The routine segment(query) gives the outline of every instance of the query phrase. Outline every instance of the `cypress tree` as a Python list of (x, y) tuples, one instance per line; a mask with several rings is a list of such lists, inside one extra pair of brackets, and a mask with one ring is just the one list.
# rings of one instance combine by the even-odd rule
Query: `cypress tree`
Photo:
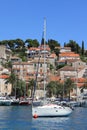
[(82, 41), (82, 55), (84, 55), (84, 41)]
[(64, 42), (64, 47), (66, 47), (66, 42)]

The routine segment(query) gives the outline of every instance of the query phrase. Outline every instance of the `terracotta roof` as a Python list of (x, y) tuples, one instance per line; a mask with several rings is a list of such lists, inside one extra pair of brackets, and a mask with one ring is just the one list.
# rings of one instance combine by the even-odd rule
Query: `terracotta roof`
[(51, 75), (50, 78), (51, 81), (60, 81), (60, 77), (58, 76)]
[(84, 78), (78, 78), (78, 82), (80, 83), (84, 83), (86, 79)]
[[(50, 51), (50, 47), (47, 45), (45, 45), (45, 49), (49, 51)], [(44, 49), (44, 45), (41, 45), (40, 48), (42, 51)]]
[[(44, 45), (42, 45), (38, 47), (30, 47), (29, 50), (34, 51), (44, 50), (44, 46)], [(50, 49), (48, 45), (45, 45), (46, 49), (45, 47), (45, 49), (48, 51), (50, 51)]]
[(76, 85), (80, 88), (84, 86), (84, 83), (79, 83)]
[(72, 52), (62, 52), (64, 53), (60, 53), (59, 56), (63, 56), (74, 57), (79, 57), (79, 54), (76, 54)]
[[(50, 51), (50, 48), (45, 48), (46, 51)], [(39, 50), (44, 50), (44, 48), (42, 48)]]
[(1, 80), (2, 79), (5, 79), (9, 77), (8, 75), (0, 75)]
[(54, 54), (53, 52), (49, 57), (55, 58), (56, 56), (55, 52)]
[[(34, 47), (30, 47), (29, 50), (37, 50), (38, 48)], [(39, 50), (40, 50), (41, 49), (39, 49)]]
[[(85, 78), (78, 78), (77, 81), (77, 87), (81, 88), (82, 86), (83, 88), (84, 84)], [(75, 83), (76, 82), (76, 78), (71, 78), (71, 80)], [(64, 80), (62, 80), (62, 83), (64, 83)]]
[(80, 61), (80, 59), (67, 59), (67, 62), (73, 63), (74, 62)]
[(72, 79), (75, 83), (77, 79), (77, 87), (83, 87), (84, 86), (84, 82), (87, 80), (84, 78), (79, 78), (75, 79), (77, 78), (72, 78)]
[(62, 68), (58, 70), (60, 71), (75, 71), (75, 68), (71, 66), (65, 66)]

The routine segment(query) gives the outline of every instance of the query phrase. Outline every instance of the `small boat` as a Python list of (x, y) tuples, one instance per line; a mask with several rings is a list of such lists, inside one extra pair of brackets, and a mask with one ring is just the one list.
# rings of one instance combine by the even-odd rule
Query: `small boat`
[(80, 102), (76, 101), (71, 101), (66, 103), (68, 104), (68, 105), (72, 107), (80, 107)]
[(0, 97), (0, 106), (10, 106), (11, 104), (11, 100), (6, 98), (7, 97)]
[(11, 101), (9, 100), (0, 100), (0, 105), (3, 106), (10, 106), (11, 105)]
[(80, 100), (81, 107), (86, 107), (87, 109), (87, 94), (86, 94), (82, 95), (82, 96)]
[(29, 102), (27, 101), (21, 101), (20, 100), (19, 105), (29, 105)]
[(19, 101), (19, 105), (30, 105), (31, 104), (29, 100), (25, 99)]
[(11, 101), (11, 105), (19, 105), (19, 100), (18, 99), (14, 99)]

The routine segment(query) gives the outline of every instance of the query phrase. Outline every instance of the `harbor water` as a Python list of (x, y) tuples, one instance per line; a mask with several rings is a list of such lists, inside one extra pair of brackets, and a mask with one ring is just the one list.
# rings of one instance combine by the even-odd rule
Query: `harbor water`
[(31, 111), (31, 106), (0, 106), (0, 130), (87, 130), (87, 108), (78, 107), (74, 109), (73, 113), (68, 117), (64, 117), (48, 118), (35, 118), (37, 119), (32, 118)]

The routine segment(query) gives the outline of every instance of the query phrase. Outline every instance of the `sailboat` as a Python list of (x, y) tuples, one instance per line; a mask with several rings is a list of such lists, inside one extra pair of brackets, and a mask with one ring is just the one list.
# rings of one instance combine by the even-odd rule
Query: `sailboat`
[(35, 107), (32, 106), (32, 115), (34, 118), (41, 117), (56, 117), (60, 116), (58, 117), (62, 116), (63, 117), (68, 116), (72, 113), (72, 109), (69, 107), (64, 106), (55, 104), (50, 103), (52, 104), (50, 104), (45, 102), (46, 98), (45, 99), (46, 95), (45, 97), (46, 93), (45, 92), (46, 80), (45, 82), (46, 78), (46, 74), (45, 76), (46, 72), (46, 68), (45, 57), (46, 59), (45, 54), (45, 48), (46, 50), (45, 45), (46, 30), (46, 19), (44, 19), (44, 101), (43, 105)]

